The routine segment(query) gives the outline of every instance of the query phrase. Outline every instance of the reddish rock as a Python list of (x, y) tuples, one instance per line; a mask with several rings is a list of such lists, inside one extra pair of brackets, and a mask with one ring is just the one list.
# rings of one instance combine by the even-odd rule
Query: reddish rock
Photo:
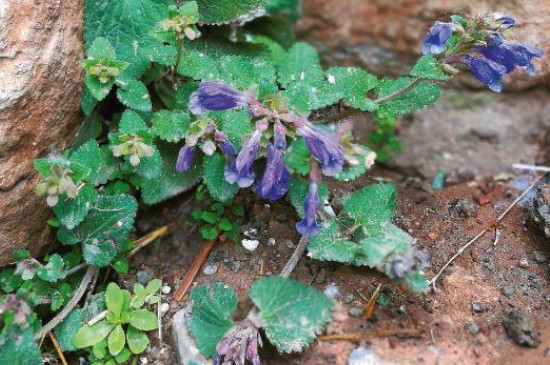
[[(382, 0), (376, 1), (354, 0), (309, 0), (303, 2), (304, 10), (304, 18), (298, 25), (297, 30), (300, 38), (314, 43), (321, 51), (327, 64), (362, 65), (379, 75), (396, 76), (406, 74), (419, 56), (420, 46), (427, 31), (434, 21), (454, 13), (469, 15), (482, 15), (487, 12), (501, 12), (510, 14), (517, 19), (518, 25), (514, 31), (514, 37), (519, 40), (531, 43), (545, 50), (546, 54), (550, 54), (550, 2), (546, 0), (515, 1), (511, 0), (498, 1), (484, 0), (477, 1), (459, 0)], [(546, 56), (536, 64), (538, 71), (537, 76), (531, 78), (520, 72), (509, 77), (506, 85), (509, 90), (520, 90), (539, 85), (546, 85), (550, 79), (550, 58)], [(472, 85), (476, 85), (469, 76), (464, 82)]]
[(79, 107), (82, 88), (82, 73), (79, 63), (83, 53), (82, 39), (82, 1), (70, 1), (48, 0), (41, 1), (29, 0), (9, 1), (0, 1), (0, 266), (12, 261), (11, 253), (16, 249), (30, 249), (34, 254), (52, 238), (46, 221), (52, 214), (42, 200), (35, 195), (34, 190), (38, 177), (32, 165), (34, 159), (62, 149), (72, 140), (81, 118)]

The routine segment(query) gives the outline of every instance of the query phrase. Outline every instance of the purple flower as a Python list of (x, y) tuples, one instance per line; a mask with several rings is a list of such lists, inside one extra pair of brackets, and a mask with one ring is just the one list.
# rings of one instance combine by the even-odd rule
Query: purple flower
[(249, 319), (245, 319), (234, 326), (221, 340), (216, 347), (216, 352), (213, 363), (215, 365), (244, 365), (248, 361), (255, 365), (261, 365), (261, 361), (258, 350), (262, 345), (259, 330)]
[(497, 14), (494, 14), (494, 19), (498, 24), (499, 22), (499, 27), (504, 29), (514, 27), (516, 23), (515, 19), (511, 16), (499, 13), (495, 13)]
[(176, 170), (179, 172), (184, 172), (190, 169), (190, 168), (192, 164), (195, 150), (194, 147), (190, 147), (186, 145), (184, 145), (180, 150), (178, 154), (178, 156), (176, 164)]
[(439, 22), (432, 26), (426, 36), (421, 50), (424, 55), (431, 54), (440, 54), (444, 52), (447, 42), (451, 36), (455, 29), (455, 25), (451, 23), (445, 23)]
[(210, 81), (206, 82), (201, 82), (197, 91), (192, 94), (189, 101), (189, 108), (192, 113), (196, 115), (200, 115), (204, 113), (205, 110), (216, 111), (226, 110), (246, 105), (247, 104), (248, 96), (226, 84)]
[(535, 68), (532, 62), (533, 58), (538, 58), (544, 55), (543, 51), (535, 47), (525, 44), (516, 42), (504, 41), (499, 45), (486, 46), (478, 48), (478, 50), (484, 57), (505, 67), (507, 73), (512, 72), (516, 66), (526, 67), (528, 75), (535, 75)]
[(503, 78), (506, 73), (506, 67), (500, 64), (487, 59), (478, 58), (470, 56), (464, 56), (464, 63), (469, 67), (471, 71), (477, 79), (488, 86), (493, 92), (501, 92), (503, 88), (502, 83)]
[(323, 175), (334, 176), (342, 170), (344, 162), (344, 155), (343, 150), (336, 138), (325, 131), (314, 126), (307, 122), (300, 122), (296, 124), (298, 131), (304, 139), (313, 157), (321, 163)]
[(224, 154), (224, 155), (229, 156), (228, 157), (237, 155), (237, 152), (234, 146), (229, 140), (226, 134), (220, 131), (216, 131), (215, 136), (215, 140), (218, 142), (221, 149)]
[(285, 195), (289, 188), (290, 174), (286, 167), (284, 165), (282, 158), (283, 152), (286, 147), (286, 130), (282, 124), (279, 121), (275, 126), (274, 145), (268, 145), (268, 152), (266, 168), (264, 174), (257, 184), (257, 191), (260, 197), (274, 201), (279, 199)]
[(265, 120), (261, 120), (256, 123), (256, 129), (248, 140), (244, 143), (242, 148), (237, 157), (230, 165), (226, 166), (225, 173), (225, 177), (226, 181), (232, 184), (236, 182), (241, 188), (249, 187), (254, 183), (255, 174), (252, 167), (257, 155), (260, 140), (262, 133), (268, 128), (268, 122)]
[(298, 232), (302, 235), (307, 236), (313, 236), (318, 235), (321, 229), (316, 220), (316, 216), (319, 205), (318, 185), (317, 182), (311, 182), (306, 200), (304, 206), (305, 215), (304, 219), (296, 224), (296, 228)]

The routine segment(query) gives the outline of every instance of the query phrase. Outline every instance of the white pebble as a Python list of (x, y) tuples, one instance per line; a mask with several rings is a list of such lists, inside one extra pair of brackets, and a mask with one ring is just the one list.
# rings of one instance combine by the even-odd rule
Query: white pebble
[(163, 316), (167, 313), (170, 307), (171, 306), (167, 303), (162, 303), (160, 307), (160, 315)]
[(141, 357), (140, 360), (142, 365), (144, 365), (148, 363), (148, 359), (145, 357)]
[(167, 285), (166, 285), (162, 287), (161, 290), (162, 293), (168, 295), (166, 294), (170, 294), (171, 290), (171, 287)]
[(203, 270), (203, 273), (206, 275), (213, 275), (217, 272), (218, 268), (219, 267), (215, 264), (210, 264), (206, 266), (205, 266)]
[(243, 239), (242, 242), (243, 247), (249, 251), (255, 251), (259, 244), (259, 241), (257, 240), (253, 240)]
[(328, 297), (332, 299), (335, 299), (339, 294), (339, 289), (335, 283), (331, 283), (327, 285), (324, 290), (324, 294)]
[(269, 238), (268, 241), (268, 245), (270, 246), (274, 246), (276, 244), (276, 240), (273, 238)]

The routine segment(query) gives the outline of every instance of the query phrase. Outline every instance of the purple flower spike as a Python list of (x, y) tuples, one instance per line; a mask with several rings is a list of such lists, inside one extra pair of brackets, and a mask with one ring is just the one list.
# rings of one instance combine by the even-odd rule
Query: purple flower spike
[(222, 111), (246, 105), (249, 98), (247, 95), (239, 91), (228, 85), (221, 83), (209, 81), (210, 82), (201, 82), (197, 91), (191, 95), (189, 103), (189, 108), (192, 113), (196, 115), (200, 115), (204, 113), (205, 110), (216, 111)]
[(304, 236), (314, 236), (319, 234), (321, 227), (317, 224), (316, 217), (317, 212), (319, 205), (318, 185), (316, 182), (312, 182), (309, 187), (309, 191), (304, 205), (305, 216), (304, 219), (296, 224), (297, 231)]
[(190, 169), (191, 166), (193, 161), (194, 153), (194, 148), (186, 145), (179, 150), (178, 156), (176, 164), (176, 170), (179, 172), (184, 172)]
[(538, 58), (544, 55), (543, 51), (535, 47), (521, 43), (507, 41), (503, 41), (499, 46), (492, 46), (480, 47), (478, 50), (484, 57), (505, 67), (507, 73), (512, 72), (516, 66), (526, 67), (528, 75), (535, 75), (535, 68), (532, 62), (533, 58)]
[(464, 61), (476, 78), (480, 81), (488, 86), (492, 91), (497, 92), (501, 92), (503, 88), (502, 82), (503, 78), (507, 71), (506, 67), (498, 63), (494, 62), (490, 60), (466, 56), (464, 59)]
[(445, 23), (439, 22), (432, 26), (426, 36), (421, 50), (424, 55), (431, 54), (440, 54), (444, 52), (447, 42), (451, 36), (455, 29), (455, 25), (451, 23)]
[(285, 195), (289, 187), (290, 177), (290, 173), (284, 165), (282, 158), (284, 149), (286, 148), (286, 129), (279, 121), (275, 126), (274, 145), (269, 145), (268, 148), (267, 164), (264, 174), (257, 184), (257, 190), (258, 194), (261, 198), (274, 201), (279, 199)]
[(334, 176), (342, 170), (344, 162), (344, 154), (342, 148), (334, 136), (331, 135), (323, 130), (318, 128), (307, 122), (303, 123), (298, 123), (297, 126), (299, 132), (302, 136), (307, 144), (310, 151), (314, 158), (320, 162), (322, 166), (322, 171), (325, 176)]
[(226, 166), (225, 173), (225, 180), (231, 184), (236, 182), (241, 188), (250, 187), (254, 182), (255, 174), (252, 168), (254, 162), (258, 151), (259, 143), (262, 133), (268, 128), (268, 122), (265, 120), (261, 120), (256, 123), (256, 129), (252, 135), (244, 144), (236, 159), (228, 166)]

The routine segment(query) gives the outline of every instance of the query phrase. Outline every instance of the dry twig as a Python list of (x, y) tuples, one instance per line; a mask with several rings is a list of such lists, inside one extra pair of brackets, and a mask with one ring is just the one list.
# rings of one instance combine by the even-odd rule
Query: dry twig
[(421, 332), (415, 329), (398, 329), (394, 330), (382, 329), (378, 329), (363, 333), (348, 333), (328, 335), (319, 336), (318, 339), (320, 341), (358, 341), (372, 339), (372, 338), (389, 337), (396, 336), (419, 337), (423, 336)]
[(380, 283), (371, 297), (366, 305), (364, 310), (366, 319), (370, 319), (374, 310), (374, 308), (382, 286)]
[(48, 333), (53, 345), (57, 352), (63, 365), (68, 365), (67, 361), (61, 349), (57, 340), (52, 332), (50, 332)]
[(285, 278), (288, 278), (294, 269), (307, 248), (309, 241), (309, 236), (302, 236), (297, 247), (291, 257), (279, 275)]

